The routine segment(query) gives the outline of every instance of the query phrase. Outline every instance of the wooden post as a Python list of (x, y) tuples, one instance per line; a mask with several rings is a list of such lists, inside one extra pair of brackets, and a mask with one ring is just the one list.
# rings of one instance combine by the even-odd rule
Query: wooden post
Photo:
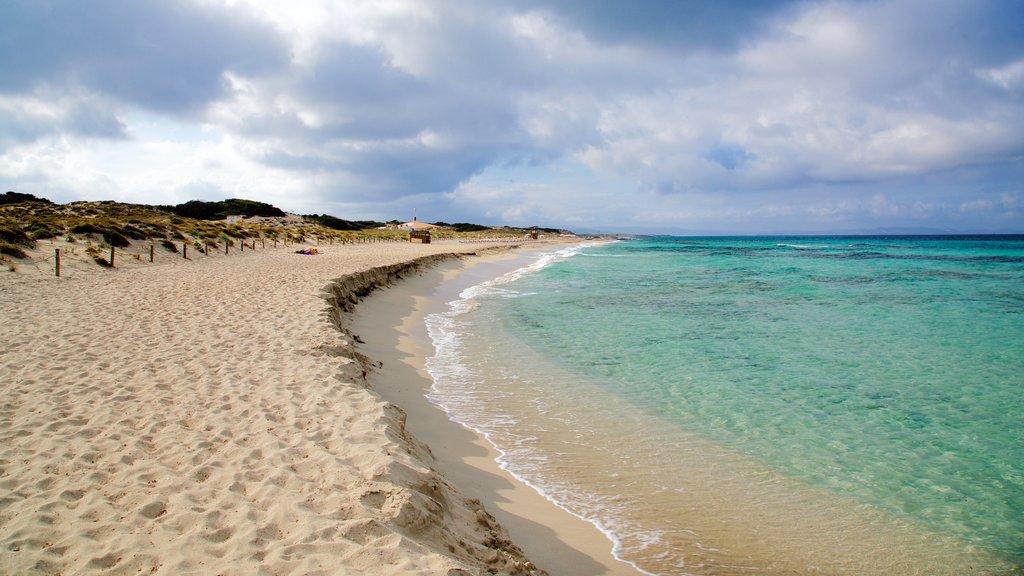
[(113, 246), (110, 249), (110, 263), (111, 267), (114, 267), (115, 261), (114, 263), (115, 249)]
[(251, 247), (254, 252), (255, 250), (255, 240), (252, 240), (252, 245)]
[(245, 244), (244, 239), (240, 241), (240, 251), (243, 252), (245, 252), (244, 251)]
[(183, 258), (186, 259), (187, 259), (187, 242), (183, 242)]
[(277, 248), (277, 243), (278, 241), (276, 237), (275, 236), (274, 243), (274, 248)]
[(58, 247), (55, 251), (55, 274), (58, 278), (60, 275), (60, 250)]
[(150, 263), (154, 262), (154, 257), (155, 245), (152, 241), (151, 243), (150, 250)]
[(225, 241), (225, 253), (226, 255), (229, 254), (229, 241), (227, 238)]
[(261, 237), (261, 248), (264, 248), (265, 250), (265, 237)]

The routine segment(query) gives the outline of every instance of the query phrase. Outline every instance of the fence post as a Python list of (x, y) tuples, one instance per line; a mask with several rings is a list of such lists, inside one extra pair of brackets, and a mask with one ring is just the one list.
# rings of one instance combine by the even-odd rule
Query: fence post
[(55, 251), (55, 273), (56, 277), (60, 277), (60, 250), (58, 247)]
[(115, 249), (113, 246), (110, 249), (110, 263), (111, 267), (114, 267), (115, 261), (114, 263)]
[(186, 259), (187, 259), (187, 242), (183, 242), (183, 258)]
[(155, 245), (151, 240), (150, 253), (150, 263), (154, 262), (154, 251)]

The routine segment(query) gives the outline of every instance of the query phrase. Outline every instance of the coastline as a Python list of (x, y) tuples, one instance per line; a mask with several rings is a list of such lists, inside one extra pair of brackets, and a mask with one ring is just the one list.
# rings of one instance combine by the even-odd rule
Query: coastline
[(514, 254), (493, 254), (468, 260), (448, 261), (413, 278), (371, 295), (351, 315), (348, 326), (364, 343), (357, 347), (374, 360), (384, 363), (368, 376), (371, 387), (387, 400), (402, 406), (408, 414), (407, 426), (414, 436), (428, 444), (440, 471), (470, 497), (481, 500), (485, 506), (509, 532), (512, 539), (539, 568), (558, 575), (635, 575), (641, 573), (631, 565), (615, 558), (612, 553), (612, 541), (591, 523), (568, 512), (502, 468), (498, 462), (499, 453), (482, 435), (451, 420), (442, 408), (427, 399), (433, 381), (424, 366), (426, 357), (434, 352), (423, 321), (426, 315), (441, 310), (465, 288), (519, 268), (529, 262), (529, 249), (525, 248)]
[[(280, 249), (184, 260), (167, 254), (149, 266), (128, 254), (127, 265), (115, 270), (72, 268), (70, 277), (49, 277), (42, 245), (34, 268), (2, 278), (5, 347), (0, 353), (3, 402), (0, 409), (0, 482), (7, 492), (0, 506), (0, 571), (15, 573), (93, 572), (209, 573), (242, 574), (266, 569), (276, 573), (449, 573), (541, 574), (488, 511), (432, 468), (430, 449), (406, 430), (406, 413), (365, 386), (367, 359), (353, 349), (354, 342), (333, 325), (345, 310), (375, 288), (441, 260), (482, 252), (492, 245), (447, 243), (337, 246), (311, 257)], [(330, 292), (337, 306), (328, 308), (324, 298)]]

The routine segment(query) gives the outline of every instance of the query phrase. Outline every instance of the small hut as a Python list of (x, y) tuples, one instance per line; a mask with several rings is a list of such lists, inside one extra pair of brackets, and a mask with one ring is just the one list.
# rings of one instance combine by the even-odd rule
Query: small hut
[(431, 238), (431, 234), (430, 230), (437, 227), (436, 225), (418, 221), (415, 215), (412, 221), (404, 223), (400, 227), (409, 231), (410, 235), (409, 237), (410, 242), (418, 240), (426, 244), (430, 243)]

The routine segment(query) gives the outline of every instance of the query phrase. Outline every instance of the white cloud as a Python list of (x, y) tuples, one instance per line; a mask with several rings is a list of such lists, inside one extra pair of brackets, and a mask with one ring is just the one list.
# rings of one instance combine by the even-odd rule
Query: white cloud
[[(26, 192), (162, 201), (218, 192), (285, 204), (285, 208), (319, 211), (342, 206), (348, 218), (374, 217), (413, 198), (448, 219), (543, 220), (547, 223), (744, 229), (883, 221), (980, 222), (993, 213), (1015, 214), (997, 194), (1019, 195), (1024, 149), (1024, 112), (1019, 99), (1024, 76), (1024, 41), (1003, 24), (1019, 12), (1010, 2), (940, 4), (921, 0), (686, 4), (673, 2), (599, 5), (569, 1), (507, 3), (475, 1), (181, 0), (119, 11), (107, 0), (84, 12), (79, 4), (57, 0), (52, 20), (28, 3), (0, 9), (0, 36), (27, 43), (25, 62), (0, 59), (0, 175)], [(125, 32), (135, 17), (142, 31), (154, 29), (155, 49)], [(76, 42), (63, 33), (72, 21), (79, 32)]]
[(1024, 86), (1024, 59), (1021, 59), (1004, 66), (984, 69), (979, 72), (979, 76), (988, 81), (1006, 90), (1014, 91), (1019, 90)]

